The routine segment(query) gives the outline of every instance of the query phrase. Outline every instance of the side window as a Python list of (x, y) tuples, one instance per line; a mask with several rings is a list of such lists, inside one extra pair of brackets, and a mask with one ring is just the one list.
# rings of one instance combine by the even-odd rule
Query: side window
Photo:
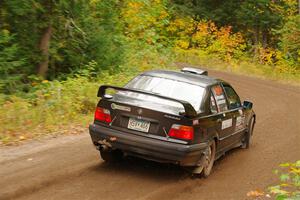
[(227, 111), (228, 109), (226, 100), (225, 95), (223, 89), (220, 85), (217, 85), (212, 87), (212, 91), (214, 95), (216, 101), (217, 107), (219, 112)]
[(218, 112), (216, 103), (215, 98), (214, 98), (212, 93), (211, 92), (210, 103), (210, 109), (212, 114), (213, 112), (213, 114)]
[(227, 85), (224, 85), (224, 88), (228, 99), (229, 105), (229, 109), (233, 109), (237, 108), (241, 106), (240, 98), (239, 97), (231, 86)]

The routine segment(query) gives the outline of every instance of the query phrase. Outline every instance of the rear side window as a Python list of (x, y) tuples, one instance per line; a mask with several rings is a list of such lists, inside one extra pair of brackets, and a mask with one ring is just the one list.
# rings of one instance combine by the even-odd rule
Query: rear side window
[(216, 101), (217, 107), (219, 112), (223, 112), (228, 110), (226, 99), (223, 89), (220, 85), (217, 85), (212, 87), (212, 92)]
[(237, 108), (241, 106), (240, 98), (239, 97), (231, 86), (227, 85), (223, 85), (228, 99), (229, 105), (229, 109), (233, 109)]

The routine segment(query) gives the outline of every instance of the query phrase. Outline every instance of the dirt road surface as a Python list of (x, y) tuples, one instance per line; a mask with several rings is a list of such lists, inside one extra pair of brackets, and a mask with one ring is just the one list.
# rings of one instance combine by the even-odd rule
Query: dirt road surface
[(231, 151), (215, 163), (211, 176), (206, 179), (192, 179), (187, 172), (180, 167), (136, 159), (129, 159), (117, 164), (107, 164), (100, 160), (97, 152), (92, 145), (87, 132), (77, 136), (64, 136), (48, 141), (32, 142), (19, 147), (0, 148), (0, 199), (84, 199), (119, 200), (127, 199), (132, 200), (139, 199), (144, 200), (165, 199), (230, 200), (247, 199), (246, 192), (259, 188), (264, 189), (269, 185), (276, 183), (276, 178), (272, 173), (272, 169), (276, 168), (279, 163), (300, 159), (300, 88), (259, 79), (219, 72), (210, 71), (210, 75), (229, 81), (236, 89), (241, 96), (243, 100), (247, 99), (254, 102), (254, 108), (257, 114), (257, 119), (252, 146), (249, 150), (237, 149)]

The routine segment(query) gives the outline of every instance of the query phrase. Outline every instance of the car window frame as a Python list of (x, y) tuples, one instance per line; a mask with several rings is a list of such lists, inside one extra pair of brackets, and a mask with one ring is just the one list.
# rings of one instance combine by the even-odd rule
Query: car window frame
[[(220, 113), (219, 109), (217, 105), (216, 99), (212, 90), (212, 88), (210, 89), (209, 102), (209, 110), (211, 114), (216, 114)], [(212, 97), (216, 107), (216, 112), (212, 112), (211, 100), (211, 96)]]

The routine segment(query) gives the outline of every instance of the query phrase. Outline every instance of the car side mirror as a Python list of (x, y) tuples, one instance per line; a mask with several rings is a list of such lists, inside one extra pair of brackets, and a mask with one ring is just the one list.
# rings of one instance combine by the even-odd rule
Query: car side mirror
[(248, 101), (244, 101), (243, 104), (243, 109), (244, 107), (247, 111), (248, 110), (252, 109), (253, 105), (253, 103)]

